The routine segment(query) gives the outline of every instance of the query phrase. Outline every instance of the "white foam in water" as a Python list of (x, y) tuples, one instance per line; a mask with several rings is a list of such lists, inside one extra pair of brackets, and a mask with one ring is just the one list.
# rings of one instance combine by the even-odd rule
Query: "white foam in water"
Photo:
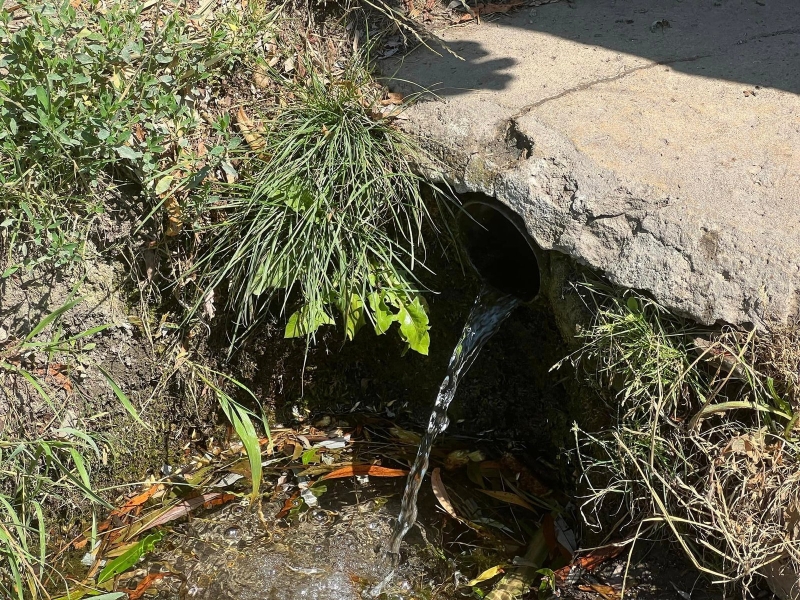
[(517, 298), (509, 295), (503, 295), (484, 286), (478, 295), (450, 360), (447, 373), (442, 383), (431, 414), (426, 432), (422, 440), (414, 463), (409, 473), (403, 496), (401, 510), (389, 544), (388, 550), (391, 555), (398, 556), (402, 540), (417, 520), (417, 497), (429, 463), (429, 458), (435, 438), (445, 430), (449, 424), (447, 412), (456, 392), (460, 377), (466, 373), (483, 346), (520, 302)]

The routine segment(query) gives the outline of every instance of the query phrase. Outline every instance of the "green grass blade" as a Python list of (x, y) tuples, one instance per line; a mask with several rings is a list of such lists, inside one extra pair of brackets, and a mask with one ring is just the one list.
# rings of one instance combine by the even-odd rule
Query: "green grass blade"
[(51, 324), (65, 313), (84, 300), (84, 298), (79, 298), (67, 302), (60, 307), (43, 318), (29, 333), (24, 339), (25, 343), (29, 342)]
[(134, 419), (139, 424), (148, 429), (152, 430), (153, 428), (142, 420), (138, 412), (131, 401), (128, 397), (111, 376), (103, 367), (98, 366), (98, 368), (104, 376), (120, 402), (127, 411)]

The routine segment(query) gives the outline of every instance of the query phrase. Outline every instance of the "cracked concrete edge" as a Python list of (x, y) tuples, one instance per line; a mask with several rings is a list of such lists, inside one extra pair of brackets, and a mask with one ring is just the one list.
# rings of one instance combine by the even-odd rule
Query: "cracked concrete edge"
[(520, 214), (530, 235), (542, 249), (559, 252), (604, 275), (613, 284), (645, 291), (672, 311), (707, 325), (723, 323), (768, 328), (770, 324), (800, 318), (800, 266), (782, 243), (764, 231), (754, 237), (753, 232), (732, 231), (704, 215), (679, 210), (680, 201), (642, 184), (625, 180), (582, 155), (567, 138), (528, 114), (517, 119), (511, 110), (484, 101), (479, 111), (471, 108), (454, 115), (449, 102), (422, 102), (408, 109), (404, 128), (417, 136), (435, 159), (421, 169), (432, 181), (445, 182), (458, 193), (481, 192), (498, 200)]

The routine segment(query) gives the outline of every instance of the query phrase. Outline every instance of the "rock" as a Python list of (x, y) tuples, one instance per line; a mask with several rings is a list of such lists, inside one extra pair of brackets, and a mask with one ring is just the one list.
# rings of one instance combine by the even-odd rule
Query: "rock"
[[(558, 3), (540, 7), (533, 24), (524, 10), (489, 23), (444, 31), (441, 38), (460, 59), (442, 51), (440, 57), (422, 49), (405, 59), (396, 76), (434, 90), (438, 98), (409, 108), (404, 127), (420, 135), (442, 165), (428, 165), (428, 176), (450, 182), (458, 192), (479, 191), (497, 198), (521, 214), (531, 235), (543, 248), (558, 251), (602, 272), (613, 283), (646, 291), (673, 310), (703, 323), (764, 324), (800, 316), (800, 68), (800, 14), (792, 0), (776, 0), (767, 7), (742, 1), (712, 4), (598, 0), (572, 4)], [(391, 83), (391, 88), (410, 93), (409, 84)], [(654, 20), (671, 24), (650, 31)]]

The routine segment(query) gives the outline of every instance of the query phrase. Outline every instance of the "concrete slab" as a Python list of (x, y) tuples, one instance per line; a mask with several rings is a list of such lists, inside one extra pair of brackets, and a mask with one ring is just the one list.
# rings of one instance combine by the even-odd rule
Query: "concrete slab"
[[(650, 291), (663, 303), (704, 323), (764, 324), (800, 316), (800, 3), (796, 0), (579, 0), (529, 8), (485, 23), (436, 32), (459, 58), (443, 51), (440, 57), (421, 46), (397, 65), (396, 77), (434, 91), (439, 98), (418, 103), (406, 112), (408, 127), (422, 136), (445, 164), (433, 175), (451, 181), (459, 191), (482, 191), (503, 201), (522, 215), (531, 234), (542, 247), (560, 251), (604, 272), (615, 283)], [(390, 85), (407, 92), (415, 88), (398, 80)]]

